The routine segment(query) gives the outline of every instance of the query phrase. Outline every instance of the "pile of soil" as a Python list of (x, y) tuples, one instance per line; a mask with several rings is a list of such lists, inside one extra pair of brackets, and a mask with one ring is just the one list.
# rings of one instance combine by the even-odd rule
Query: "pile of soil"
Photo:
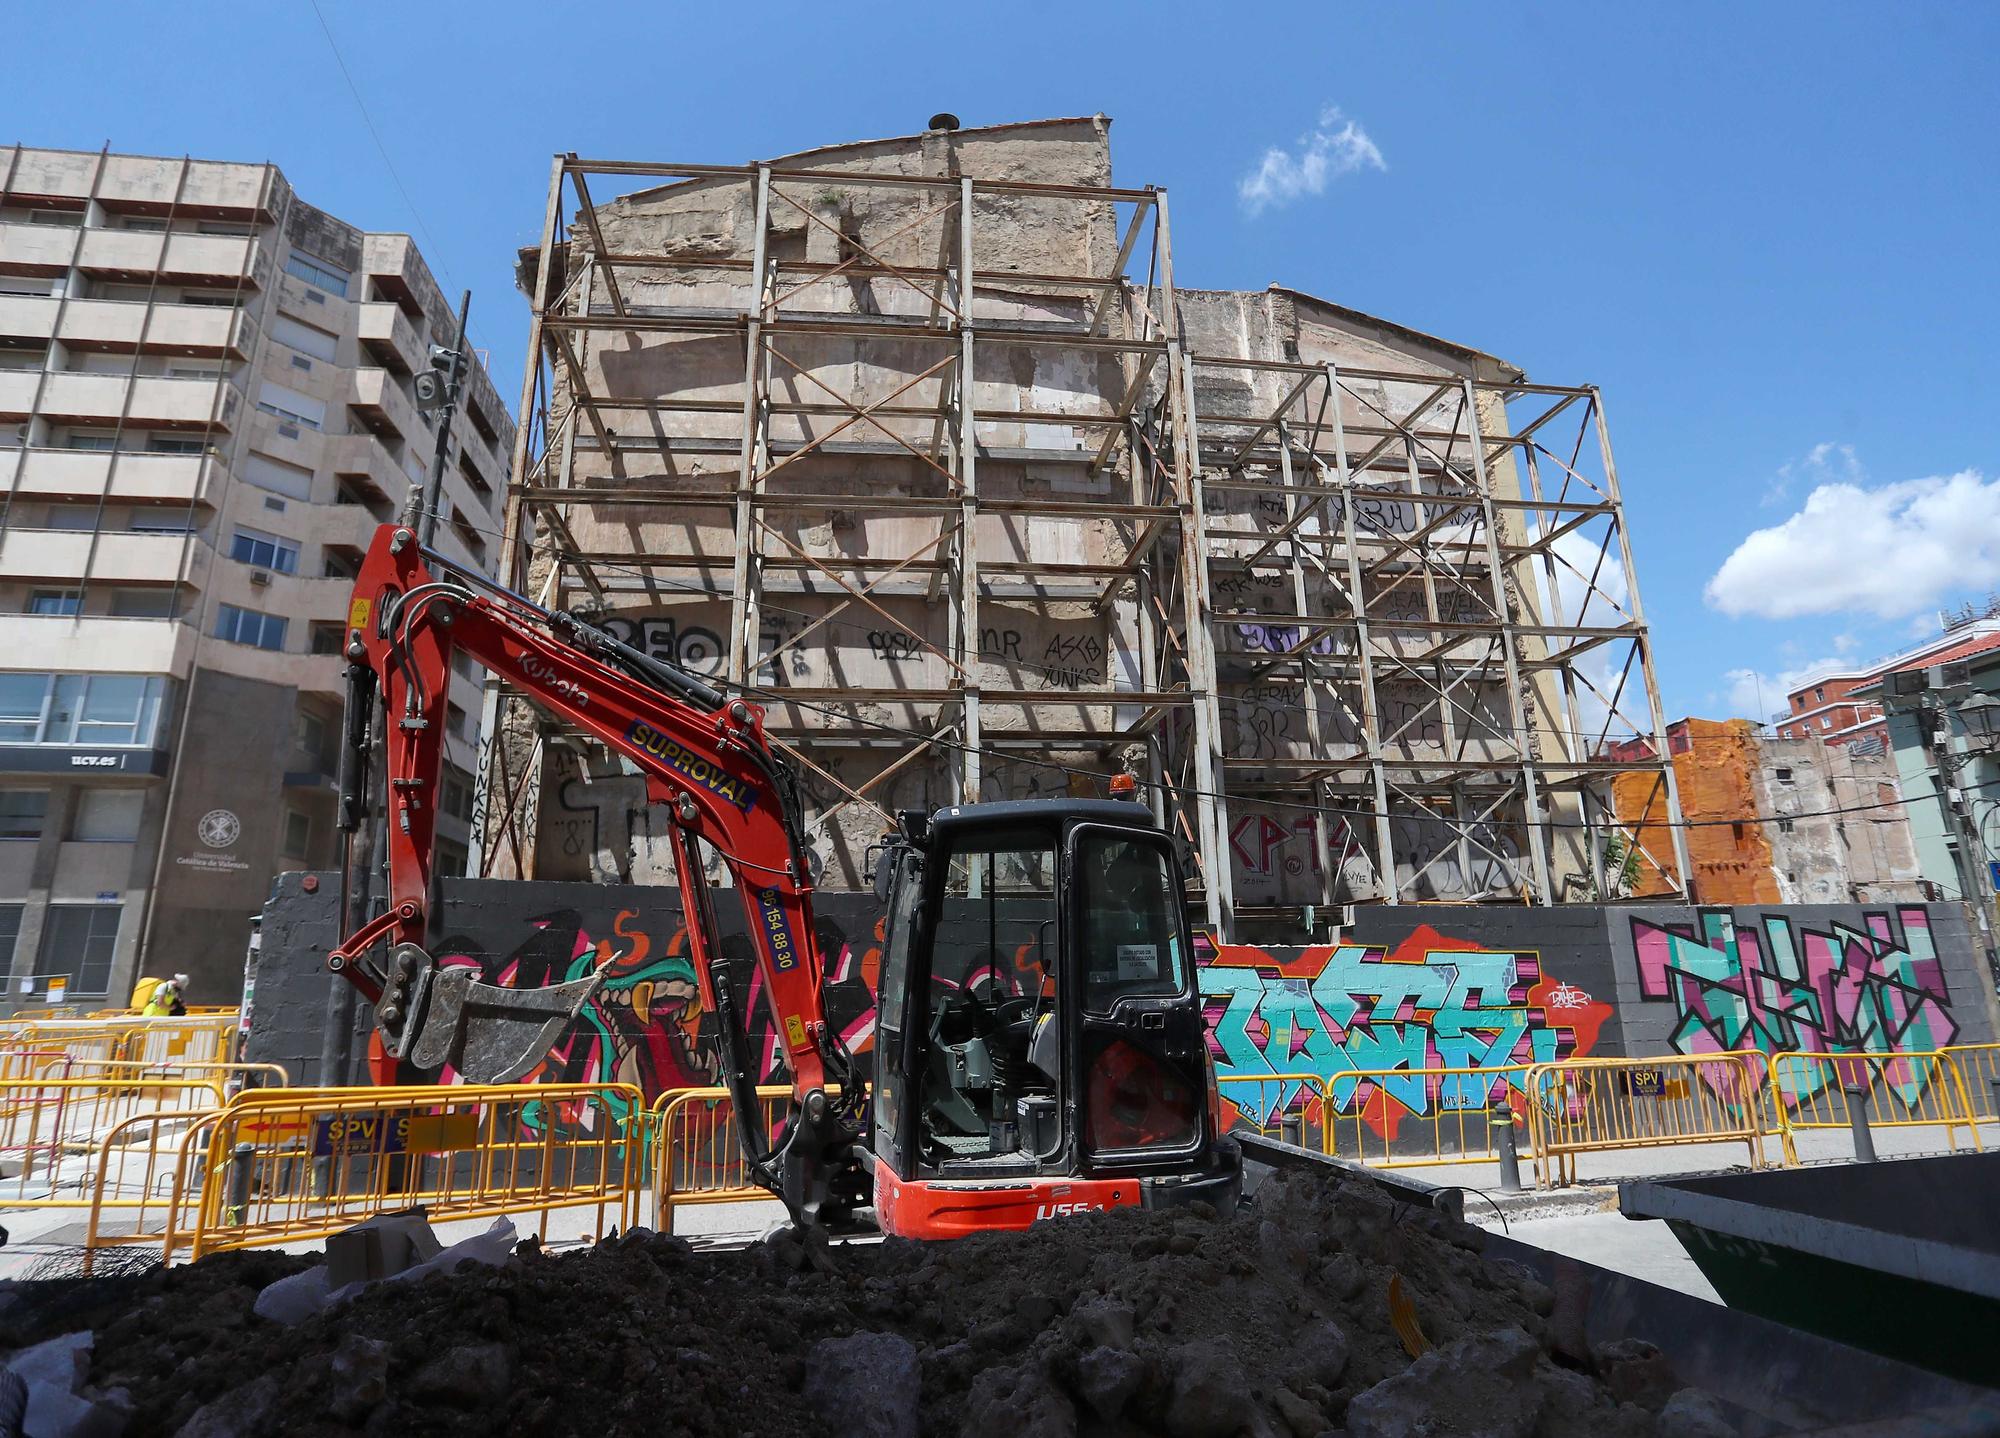
[[(120, 1390), (132, 1406), (127, 1435), (320, 1434), (617, 1435), (971, 1434), (974, 1438), (1162, 1434), (1191, 1438), (1489, 1434), (1504, 1438), (1710, 1438), (1729, 1430), (1713, 1400), (1676, 1389), (1657, 1353), (1637, 1343), (1557, 1360), (1551, 1346), (1552, 1293), (1523, 1267), (1480, 1257), (1480, 1230), (1388, 1198), (1367, 1182), (1313, 1175), (1270, 1185), (1237, 1215), (1126, 1210), (1058, 1218), (1026, 1231), (928, 1245), (898, 1240), (818, 1251), (790, 1236), (735, 1252), (697, 1252), (682, 1240), (641, 1231), (558, 1257), (525, 1242), (513, 1263), (377, 1286), (292, 1328), (264, 1321), (251, 1311), (261, 1287), (316, 1260), (266, 1254), (222, 1255), (185, 1268), (73, 1287), (31, 1304), (18, 1289), (0, 1312), (0, 1345), (17, 1346), (87, 1327), (94, 1331), (86, 1396)], [(1390, 1319), (1392, 1278), (1431, 1349), (1415, 1360)]]

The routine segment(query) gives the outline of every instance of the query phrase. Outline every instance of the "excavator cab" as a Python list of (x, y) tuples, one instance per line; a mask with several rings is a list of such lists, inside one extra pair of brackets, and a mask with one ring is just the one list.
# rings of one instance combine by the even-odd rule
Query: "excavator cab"
[(1176, 854), (1149, 810), (1134, 802), (1063, 799), (957, 806), (930, 815), (905, 814), (877, 874), (887, 916), (879, 993), (872, 1121), (866, 1140), (878, 1223), (890, 1233), (933, 1238), (1030, 1224), (1039, 1218), (1089, 1209), (1202, 1201), (1233, 1209), (1240, 1187), (1240, 1157), (1217, 1126), (1215, 1091)]

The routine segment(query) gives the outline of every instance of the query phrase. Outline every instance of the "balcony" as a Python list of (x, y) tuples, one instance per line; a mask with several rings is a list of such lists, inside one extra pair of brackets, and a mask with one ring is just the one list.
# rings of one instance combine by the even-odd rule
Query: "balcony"
[(424, 446), (429, 445), (431, 432), (419, 419), (413, 404), (403, 393), (393, 376), (384, 369), (370, 367), (349, 371), (345, 377), (340, 399), (371, 432), (384, 439), (397, 439)]
[(265, 165), (208, 161), (193, 161), (138, 155), (100, 155), (95, 151), (22, 149), (9, 183), (13, 194), (67, 198), (81, 202), (93, 193), (107, 208), (138, 213), (163, 213), (177, 202), (181, 213), (242, 220), (271, 217), (281, 206), (283, 182), (278, 172)]
[[(268, 280), (269, 250), (251, 236), (225, 236), (141, 231), (91, 230), (85, 234), (78, 266), (89, 274), (127, 282), (147, 279), (156, 273), (164, 283), (259, 288)], [(6, 254), (4, 237), (0, 237), (0, 262)]]
[(357, 306), (358, 335), (363, 348), (377, 363), (398, 375), (406, 377), (428, 365), (428, 350), (419, 337), (416, 329), (397, 305), (385, 302), (368, 302)]
[(88, 571), (93, 582), (166, 584), (179, 582), (184, 548), (190, 537), (182, 534), (113, 532), (98, 533), (93, 555), (93, 534), (83, 531), (26, 529), (14, 527), (0, 539), (0, 580), (35, 580), (78, 577)]
[(213, 503), (213, 493), (223, 481), (223, 466), (208, 461), (208, 456), (123, 453), (115, 456), (101, 452), (35, 448), (27, 450), (21, 461), (19, 496), (45, 499), (92, 500), (104, 495), (113, 500)]
[(0, 647), (6, 651), (9, 668), (32, 671), (67, 671), (157, 673), (184, 679), (196, 640), (191, 626), (180, 621), (161, 619), (11, 615), (0, 618)]
[(426, 296), (436, 296), (442, 310), (442, 296), (417, 248), (406, 235), (379, 233), (364, 237), (362, 270), (377, 292), (389, 295), (403, 312), (413, 318), (424, 316)]
[[(371, 516), (377, 523), (391, 517), (407, 492), (410, 480), (399, 464), (389, 455), (381, 441), (368, 434), (353, 434), (329, 438), (329, 464), (337, 478), (344, 482), (346, 487), (381, 511)], [(363, 506), (351, 506), (369, 512)]]
[(47, 341), (53, 337), (75, 350), (129, 353), (140, 348), (146, 353), (246, 359), (254, 341), (254, 325), (242, 310), (208, 306), (169, 304), (153, 305), (150, 320), (146, 303), (133, 301), (71, 300), (66, 307), (59, 298), (35, 296), (0, 296), (0, 336)]
[[(234, 426), (242, 406), (242, 393), (223, 377), (180, 378), (144, 375), (136, 377), (76, 372), (0, 371), (0, 419), (24, 419), (33, 411), (51, 422), (106, 426), (118, 424), (122, 413), (127, 426), (202, 428)], [(132, 391), (128, 410), (125, 399), (128, 388)], [(41, 390), (39, 405), (35, 402), (38, 386)]]

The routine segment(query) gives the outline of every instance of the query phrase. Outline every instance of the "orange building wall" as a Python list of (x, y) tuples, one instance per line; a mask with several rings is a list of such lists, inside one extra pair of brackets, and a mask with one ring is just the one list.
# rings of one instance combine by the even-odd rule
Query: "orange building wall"
[[(1686, 719), (1688, 749), (1672, 758), (1683, 814), (1688, 821), (1730, 819), (1744, 822), (1700, 825), (1686, 830), (1696, 900), (1704, 904), (1749, 905), (1779, 903), (1772, 850), (1763, 826), (1754, 821), (1757, 810), (1754, 782), (1758, 759), (1756, 725), (1746, 720), (1716, 721)], [(1643, 854), (1632, 896), (1657, 896), (1672, 891), (1672, 837), (1666, 826), (1665, 797), (1648, 774), (1620, 774), (1613, 782), (1613, 805), (1622, 823), (1637, 824)]]

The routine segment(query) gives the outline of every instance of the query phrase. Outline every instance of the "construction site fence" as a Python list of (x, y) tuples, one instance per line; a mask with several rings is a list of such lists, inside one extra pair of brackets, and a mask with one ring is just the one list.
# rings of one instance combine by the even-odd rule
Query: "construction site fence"
[(552, 1214), (569, 1211), (581, 1220), (573, 1236), (601, 1237), (612, 1227), (630, 1228), (638, 1217), (651, 1157), (645, 1096), (631, 1084), (585, 1084), (247, 1090), (215, 1116), (203, 1154), (205, 1170), (190, 1248), (193, 1257), (220, 1250), (321, 1239), (377, 1214), (421, 1207), (433, 1222), (535, 1214), (537, 1236), (547, 1239)]
[(1530, 1067), (1522, 1065), (1354, 1070), (1331, 1074), (1224, 1075), (1217, 1078), (1220, 1092), (1247, 1122), (1277, 1137), (1287, 1137), (1325, 1154), (1374, 1167), (1389, 1168), (1497, 1162), (1502, 1141), (1499, 1130), (1513, 1122), (1511, 1099)]
[(1587, 1153), (1712, 1143), (1743, 1143), (1754, 1169), (1765, 1164), (1764, 1140), (1771, 1127), (1764, 1108), (1766, 1073), (1762, 1055), (1752, 1051), (1637, 1059), (1587, 1058), (1531, 1066), (1523, 1080), (1529, 1149), (1541, 1187), (1574, 1183), (1576, 1156)]
[(0, 1082), (0, 1209), (83, 1207), (91, 1205), (101, 1166), (99, 1153), (106, 1139), (135, 1118), (152, 1118), (157, 1133), (188, 1124), (196, 1114), (224, 1106), (224, 1083), (220, 1077), (141, 1078), (118, 1075), (111, 1081), (98, 1077), (8, 1079)]
[(235, 1060), (240, 1018), (234, 1010), (223, 1013), (166, 1018), (138, 1017), (11, 1020), (0, 1022), (0, 1080), (32, 1076), (50, 1056), (65, 1056), (80, 1060), (157, 1064), (173, 1062), (229, 1062)]
[[(769, 1191), (752, 1180), (726, 1087), (682, 1089), (661, 1095), (652, 1110), (654, 1142), (652, 1169), (656, 1228), (663, 1233), (673, 1233), (676, 1209), (683, 1206), (751, 1201), (770, 1197)], [(766, 1135), (774, 1133), (790, 1108), (792, 1092), (788, 1086), (761, 1086), (756, 1091)]]

